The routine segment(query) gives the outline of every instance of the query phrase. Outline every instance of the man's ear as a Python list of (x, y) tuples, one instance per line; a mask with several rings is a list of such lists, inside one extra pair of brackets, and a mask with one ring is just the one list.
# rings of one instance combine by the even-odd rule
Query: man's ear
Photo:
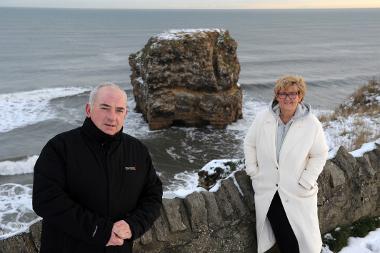
[(89, 119), (90, 118), (91, 112), (91, 107), (89, 103), (87, 103), (85, 109), (86, 115)]
[(128, 113), (128, 107), (126, 107), (125, 115), (124, 116), (124, 121), (127, 117)]

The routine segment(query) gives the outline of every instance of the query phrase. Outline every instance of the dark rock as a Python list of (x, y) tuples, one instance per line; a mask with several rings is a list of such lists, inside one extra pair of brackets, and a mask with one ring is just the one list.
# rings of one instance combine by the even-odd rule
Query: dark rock
[(352, 178), (355, 169), (356, 163), (356, 159), (342, 146), (340, 146), (335, 157), (331, 160), (334, 162), (341, 168), (342, 168), (348, 177), (348, 178)]
[(151, 37), (142, 50), (130, 55), (129, 62), (132, 71), (131, 78), (136, 105), (136, 111), (143, 113), (144, 117), (148, 122), (150, 129), (159, 129), (166, 128), (172, 125), (191, 126), (201, 126), (210, 124), (215, 127), (222, 128), (242, 117), (242, 91), (238, 83), (240, 68), (236, 52), (237, 44), (225, 30), (215, 29), (211, 30), (194, 30), (174, 31)]
[(345, 182), (345, 175), (343, 171), (337, 166), (333, 163), (329, 162), (327, 163), (326, 164), (324, 170), (328, 170), (330, 173), (331, 178), (330, 183), (333, 188), (335, 188), (344, 184)]
[(198, 186), (207, 189), (205, 190), (210, 190), (219, 180), (225, 178), (235, 171), (239, 170), (244, 169), (244, 159), (236, 159), (232, 160), (213, 160), (203, 167), (207, 169), (201, 169), (198, 173), (199, 178), (198, 179)]
[(366, 155), (362, 157), (358, 157), (357, 160), (360, 169), (359, 174), (361, 175), (365, 175), (370, 177), (374, 177), (376, 173), (376, 171), (372, 166), (367, 155)]

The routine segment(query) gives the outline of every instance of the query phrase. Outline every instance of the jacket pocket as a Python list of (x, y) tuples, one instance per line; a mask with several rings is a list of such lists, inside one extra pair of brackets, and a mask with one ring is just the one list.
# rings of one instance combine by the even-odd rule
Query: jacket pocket
[(296, 188), (296, 195), (300, 197), (310, 197), (316, 195), (318, 192), (318, 185), (316, 184), (310, 189), (305, 188), (304, 186), (299, 183), (297, 183)]

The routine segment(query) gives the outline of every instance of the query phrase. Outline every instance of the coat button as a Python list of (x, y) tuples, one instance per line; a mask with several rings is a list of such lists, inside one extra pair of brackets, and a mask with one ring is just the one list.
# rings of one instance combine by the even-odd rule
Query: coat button
[(278, 184), (276, 184), (276, 187), (278, 187)]

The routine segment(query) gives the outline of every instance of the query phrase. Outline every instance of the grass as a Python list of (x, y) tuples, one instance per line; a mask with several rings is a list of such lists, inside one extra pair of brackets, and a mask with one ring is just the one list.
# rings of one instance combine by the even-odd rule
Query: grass
[(331, 231), (323, 237), (323, 243), (329, 246), (329, 249), (334, 252), (339, 252), (343, 247), (347, 246), (349, 236), (350, 237), (364, 237), (370, 232), (375, 230), (380, 227), (380, 217), (370, 218), (362, 219), (356, 222), (351, 225), (341, 227)]
[(351, 139), (351, 143), (346, 148), (350, 150), (354, 150), (360, 148), (362, 144), (380, 138), (380, 131), (371, 129), (365, 121), (365, 117), (375, 118), (379, 118), (380, 114), (380, 80), (373, 79), (369, 80), (367, 84), (361, 87), (350, 96), (344, 103), (339, 106), (330, 114), (319, 115), (319, 119), (323, 124), (328, 126), (330, 122), (337, 121), (341, 122), (352, 116), (356, 117), (353, 123), (356, 132), (348, 131), (347, 129), (343, 129), (339, 134), (341, 136), (346, 136)]
[(340, 105), (339, 107), (335, 109), (333, 113), (329, 115), (323, 115), (319, 118), (321, 122), (325, 122), (335, 120), (340, 117), (346, 117), (355, 114), (364, 114), (369, 116), (373, 116), (373, 115), (377, 116), (380, 112), (380, 101), (376, 100), (376, 96), (380, 96), (380, 80), (373, 79), (369, 81), (368, 80), (368, 84), (361, 87), (351, 95), (348, 99), (348, 101)]

